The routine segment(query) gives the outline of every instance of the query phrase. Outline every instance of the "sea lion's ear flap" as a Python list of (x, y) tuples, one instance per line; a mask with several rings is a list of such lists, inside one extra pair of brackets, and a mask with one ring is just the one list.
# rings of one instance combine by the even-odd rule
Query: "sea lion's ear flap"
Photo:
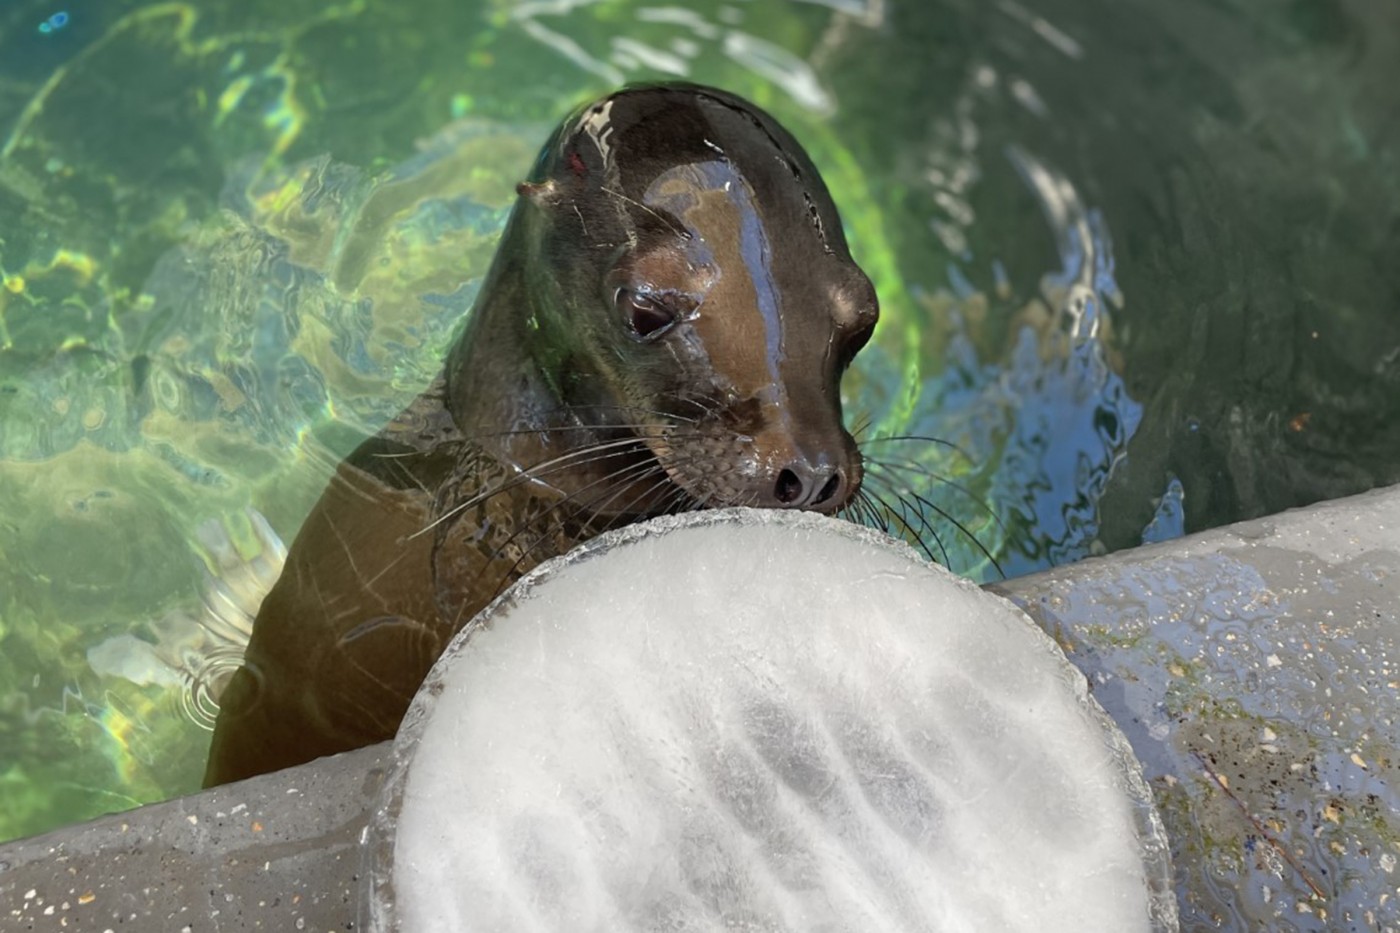
[(559, 186), (552, 178), (541, 182), (522, 181), (516, 187), (517, 194), (539, 206), (548, 206), (558, 199), (559, 192)]

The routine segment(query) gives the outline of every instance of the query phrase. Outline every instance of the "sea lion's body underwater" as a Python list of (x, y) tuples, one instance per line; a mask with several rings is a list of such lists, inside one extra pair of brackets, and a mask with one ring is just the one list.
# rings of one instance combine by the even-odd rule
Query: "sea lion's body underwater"
[(524, 184), (488, 275), (439, 379), (390, 424), (344, 460), (293, 542), (283, 573), (260, 607), (243, 665), (224, 688), (205, 781), (213, 786), (391, 738), (432, 663), (463, 625), (519, 575), (605, 530), (666, 512), (735, 505), (837, 512), (851, 504), (863, 478), (861, 457), (841, 418), (840, 376), (876, 325), (875, 289), (848, 253), (838, 214), (817, 171), (798, 143), (768, 115), (728, 93), (694, 86), (664, 85), (624, 89), (578, 111), (559, 125)]

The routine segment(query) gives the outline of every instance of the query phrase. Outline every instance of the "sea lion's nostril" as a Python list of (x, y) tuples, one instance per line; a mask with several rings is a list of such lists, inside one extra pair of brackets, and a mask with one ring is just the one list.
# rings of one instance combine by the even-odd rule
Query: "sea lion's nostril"
[(834, 472), (819, 492), (812, 504), (817, 505), (823, 504), (832, 498), (840, 488), (842, 478), (839, 470)]
[(793, 470), (785, 468), (779, 474), (775, 488), (775, 496), (780, 503), (787, 505), (797, 501), (802, 497), (804, 489), (802, 481)]

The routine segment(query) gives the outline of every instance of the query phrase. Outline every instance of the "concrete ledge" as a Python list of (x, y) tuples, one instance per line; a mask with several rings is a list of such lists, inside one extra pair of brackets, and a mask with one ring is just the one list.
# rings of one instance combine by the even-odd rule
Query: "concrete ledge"
[(159, 931), (353, 931), (359, 900), (359, 844), (369, 808), (380, 785), (389, 745), (385, 743), (297, 768), (126, 812), (0, 847), (0, 930)]
[(1095, 695), (1124, 731), (1143, 764), (1171, 839), (1183, 929), (1299, 931), (1400, 931), (1400, 534), (1400, 486), (1073, 565), (992, 588), (1022, 604), (1087, 675)]
[[(1088, 676), (1095, 694), (1128, 735), (1144, 764), (1172, 838), (1184, 929), (1400, 930), (1400, 487), (1393, 488), (1090, 561), (992, 587), (1025, 607)], [(388, 746), (379, 746), (0, 847), (0, 930), (354, 931), (359, 892), (359, 838), (382, 776)]]

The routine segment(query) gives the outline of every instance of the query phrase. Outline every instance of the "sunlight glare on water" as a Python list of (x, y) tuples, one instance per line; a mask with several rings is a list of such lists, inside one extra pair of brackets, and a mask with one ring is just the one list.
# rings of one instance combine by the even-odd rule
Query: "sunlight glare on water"
[(477, 290), (521, 176), (550, 127), (568, 107), (630, 80), (685, 79), (725, 86), (767, 108), (807, 146), (841, 209), (853, 250), (881, 293), (882, 323), (843, 387), (848, 420), (861, 428), (873, 493), (919, 505), (886, 524), (956, 571), (980, 580), (1025, 572), (1400, 480), (1400, 288), (1390, 267), (1400, 243), (1395, 124), (1387, 107), (1395, 76), (1392, 15), (1377, 7), (1198, 0), (936, 0), (445, 2), (73, 3), (64, 8), (21, 0), (0, 8), (0, 794), (0, 838), (22, 835), (197, 788), (219, 681), (233, 668), (259, 597), (336, 462), (430, 381)]

